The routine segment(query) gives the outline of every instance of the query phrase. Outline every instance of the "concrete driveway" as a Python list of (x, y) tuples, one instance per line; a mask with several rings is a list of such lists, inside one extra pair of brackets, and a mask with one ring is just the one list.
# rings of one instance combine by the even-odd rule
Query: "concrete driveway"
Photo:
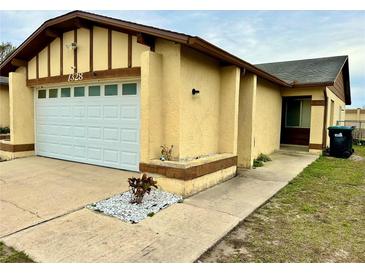
[[(36, 223), (43, 222), (0, 239), (8, 245), (25, 252), (37, 262), (193, 262), (223, 237), (240, 222), (287, 184), (294, 177), (318, 157), (310, 154), (276, 153), (272, 156), (273, 161), (266, 163), (264, 167), (252, 170), (240, 171), (238, 176), (224, 183), (218, 185), (171, 206), (137, 224), (130, 224), (81, 207), (87, 204), (107, 197), (127, 189), (126, 179), (131, 173), (116, 170), (36, 157), (16, 160), (0, 164), (1, 174), (1, 209), (0, 214), (2, 234), (7, 234)], [(47, 218), (54, 218), (46, 222)]]
[(138, 173), (136, 173), (59, 160), (41, 157), (28, 157), (0, 163), (0, 237), (7, 235), (28, 227), (45, 221), (77, 210), (92, 202), (100, 200), (121, 192), (127, 190), (128, 186), (127, 182), (127, 178)]

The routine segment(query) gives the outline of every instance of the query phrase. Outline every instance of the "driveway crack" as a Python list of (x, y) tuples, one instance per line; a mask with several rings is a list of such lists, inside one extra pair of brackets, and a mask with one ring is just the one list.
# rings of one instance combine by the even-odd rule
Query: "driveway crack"
[(42, 217), (37, 214), (37, 213), (27, 209), (21, 207), (15, 203), (13, 202), (1, 199), (0, 200), (2, 202), (8, 203), (10, 204), (21, 210), (29, 213), (35, 216), (40, 219), (42, 219)]

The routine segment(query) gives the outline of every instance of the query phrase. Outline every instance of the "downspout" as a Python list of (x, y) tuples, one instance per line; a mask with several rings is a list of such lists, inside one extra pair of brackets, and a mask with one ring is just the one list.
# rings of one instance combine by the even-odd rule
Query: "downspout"
[(324, 149), (326, 149), (327, 137), (327, 118), (328, 102), (328, 98), (326, 90), (326, 86), (323, 91), (324, 93), (324, 102), (325, 100), (324, 106), (323, 129), (322, 147)]

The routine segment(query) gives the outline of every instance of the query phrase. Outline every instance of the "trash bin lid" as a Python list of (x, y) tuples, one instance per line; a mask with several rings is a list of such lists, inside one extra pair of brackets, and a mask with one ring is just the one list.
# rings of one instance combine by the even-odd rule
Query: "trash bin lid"
[(353, 129), (353, 127), (349, 126), (331, 126), (327, 128), (330, 130), (337, 130), (348, 131), (352, 131)]

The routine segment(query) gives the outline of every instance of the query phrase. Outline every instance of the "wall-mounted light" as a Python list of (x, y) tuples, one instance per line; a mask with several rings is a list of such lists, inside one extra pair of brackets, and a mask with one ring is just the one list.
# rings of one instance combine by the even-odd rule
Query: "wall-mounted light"
[(77, 47), (77, 43), (76, 42), (72, 42), (72, 43), (66, 45), (67, 48), (70, 49), (75, 50)]
[(192, 90), (192, 95), (195, 95), (200, 93), (200, 91), (194, 88)]

